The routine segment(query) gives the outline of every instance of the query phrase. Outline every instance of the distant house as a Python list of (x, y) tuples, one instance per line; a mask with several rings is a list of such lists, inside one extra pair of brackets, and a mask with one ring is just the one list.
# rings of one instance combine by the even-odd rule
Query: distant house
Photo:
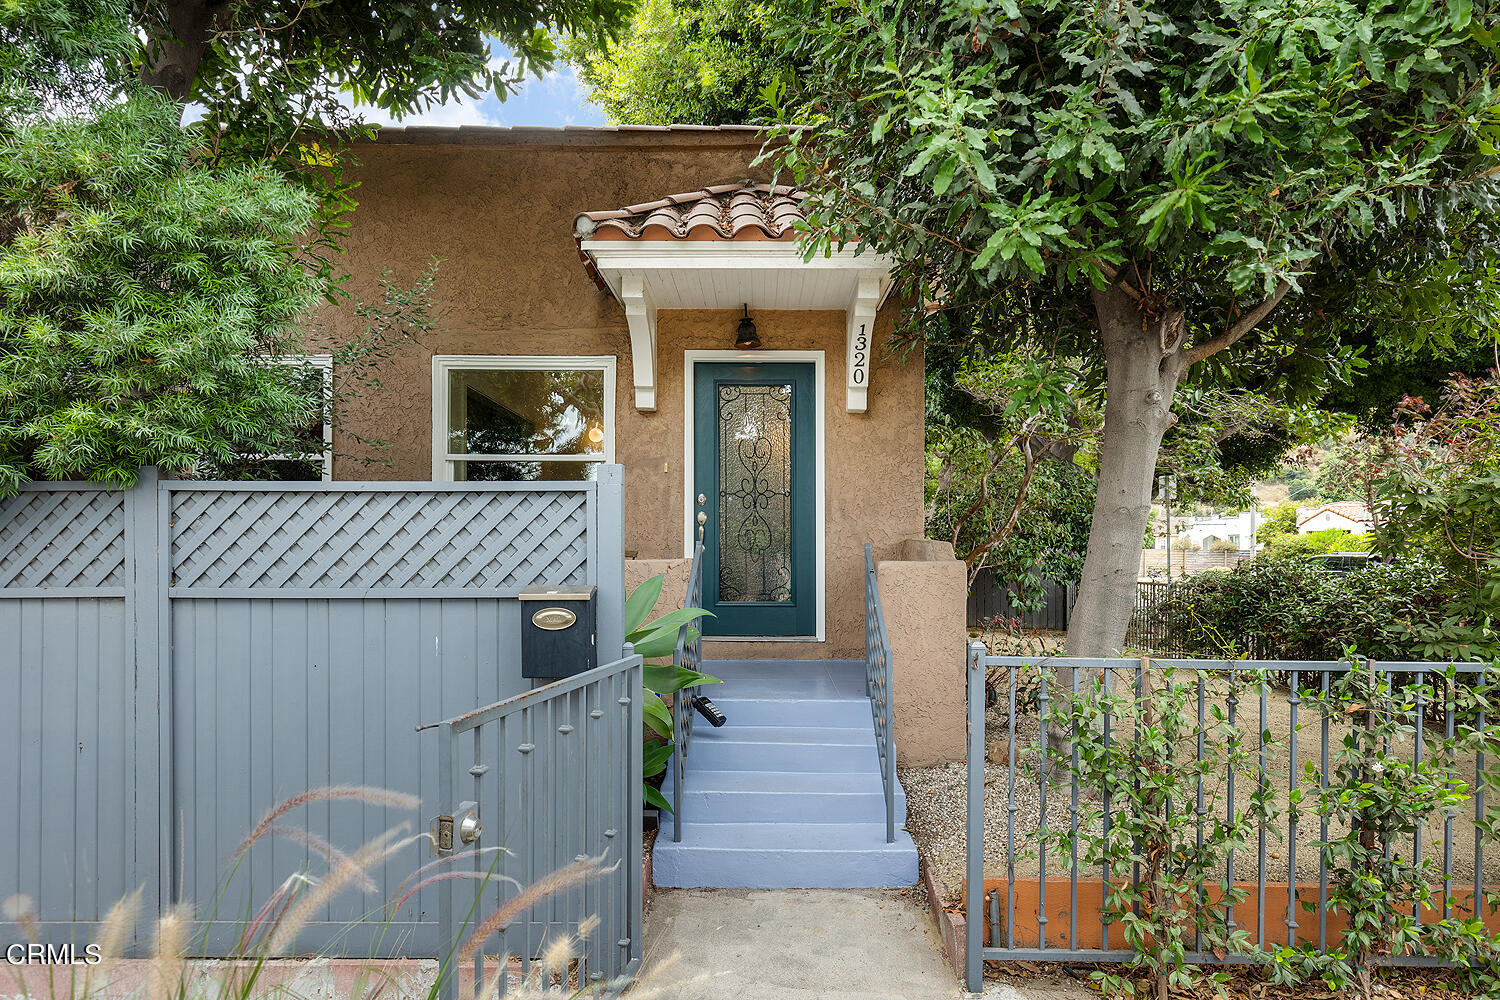
[(1302, 534), (1331, 529), (1342, 529), (1357, 535), (1372, 531), (1375, 521), (1367, 504), (1355, 501), (1341, 501), (1314, 506), (1297, 508), (1297, 532)]
[[(1257, 547), (1256, 535), (1259, 516), (1256, 511), (1243, 511), (1224, 515), (1195, 515), (1180, 519), (1173, 518), (1173, 548), (1178, 547), (1185, 540), (1191, 542), (1194, 547), (1204, 549), (1211, 547), (1215, 542), (1227, 541), (1237, 549), (1252, 549)], [(1165, 549), (1165, 534), (1156, 539), (1155, 548)]]

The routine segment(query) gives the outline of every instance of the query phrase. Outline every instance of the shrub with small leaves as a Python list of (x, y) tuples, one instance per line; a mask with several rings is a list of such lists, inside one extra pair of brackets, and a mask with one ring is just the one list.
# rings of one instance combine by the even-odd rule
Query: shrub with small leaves
[[(1249, 933), (1231, 924), (1231, 908), (1247, 896), (1229, 878), (1229, 854), (1246, 849), (1253, 835), (1275, 817), (1273, 793), (1257, 758), (1270, 733), (1249, 741), (1218, 704), (1206, 707), (1201, 724), (1197, 709), (1199, 686), (1226, 682), (1241, 696), (1260, 690), (1265, 682), (1261, 676), (1238, 672), (1221, 682), (1204, 674), (1189, 676), (1168, 668), (1143, 674), (1140, 693), (1118, 691), (1121, 683), (1096, 678), (1048, 722), (1072, 730), (1071, 751), (1060, 764), (1091, 797), (1081, 808), (1076, 836), (1080, 865), (1109, 869), (1103, 917), (1122, 931), (1124, 945), (1136, 952), (1126, 968), (1149, 976), (1157, 996), (1165, 1000), (1172, 988), (1189, 986), (1204, 974), (1186, 959), (1191, 950), (1221, 955), (1254, 953)], [(1139, 986), (1129, 977), (1098, 970), (1092, 974), (1106, 995), (1135, 995)], [(1254, 790), (1245, 809), (1230, 803), (1222, 778), (1232, 772)], [(1043, 830), (1044, 840), (1064, 852), (1073, 847), (1073, 830)], [(1224, 982), (1226, 973), (1213, 973), (1210, 980)]]
[[(1272, 982), (1287, 984), (1312, 975), (1332, 990), (1355, 985), (1366, 1000), (1373, 998), (1375, 966), (1385, 956), (1415, 954), (1460, 960), (1464, 938), (1476, 934), (1475, 924), (1456, 915), (1439, 921), (1419, 921), (1413, 909), (1438, 905), (1431, 886), (1442, 882), (1442, 870), (1433, 856), (1414, 857), (1414, 838), (1422, 824), (1466, 803), (1469, 789), (1455, 771), (1451, 752), (1456, 744), (1431, 727), (1423, 728), (1420, 757), (1409, 749), (1417, 740), (1417, 720), (1439, 696), (1431, 684), (1357, 662), (1324, 692), (1308, 689), (1301, 693), (1329, 717), (1347, 719), (1352, 725), (1330, 755), (1326, 774), (1315, 761), (1306, 762), (1302, 789), (1319, 819), (1343, 834), (1313, 844), (1322, 852), (1329, 871), (1328, 912), (1348, 918), (1341, 945), (1321, 952), (1315, 946), (1278, 948), (1267, 956)], [(1462, 692), (1450, 667), (1444, 691)], [(1316, 909), (1315, 901), (1302, 902), (1308, 912)]]
[[(300, 244), (316, 218), (315, 200), (276, 171), (253, 163), (221, 168), (206, 164), (198, 133), (179, 124), (179, 107), (139, 84), (116, 84), (104, 70), (137, 45), (125, 8), (86, 4), (71, 12), (56, 4), (30, 2), (0, 7), (0, 265), (0, 496), (31, 479), (92, 479), (118, 485), (131, 483), (142, 464), (182, 473), (202, 462), (229, 464), (244, 456), (305, 452), (304, 429), (319, 409), (294, 367), (266, 362), (296, 352), (298, 321), (314, 300), (318, 285), (302, 259)], [(13, 85), (15, 80), (53, 80), (53, 86)], [(72, 100), (58, 105), (51, 94), (67, 93)]]

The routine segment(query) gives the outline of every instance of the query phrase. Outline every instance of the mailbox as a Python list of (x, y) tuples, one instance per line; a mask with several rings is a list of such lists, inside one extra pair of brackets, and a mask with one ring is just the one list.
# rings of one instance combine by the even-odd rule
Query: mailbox
[(597, 666), (597, 602), (595, 586), (537, 586), (524, 589), (520, 595), (522, 614), (522, 676), (528, 678), (559, 678), (581, 673)]

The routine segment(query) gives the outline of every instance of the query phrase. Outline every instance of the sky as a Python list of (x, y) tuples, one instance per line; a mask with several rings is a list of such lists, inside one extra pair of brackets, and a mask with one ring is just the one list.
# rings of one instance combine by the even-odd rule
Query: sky
[[(383, 124), (452, 126), (466, 125), (519, 126), (605, 125), (603, 110), (586, 100), (584, 89), (571, 66), (559, 63), (553, 71), (540, 78), (528, 77), (503, 103), (493, 94), (477, 102), (452, 102), (406, 118), (399, 122), (377, 109), (361, 107), (366, 120)], [(491, 43), (492, 62), (503, 60), (508, 53), (499, 43)]]

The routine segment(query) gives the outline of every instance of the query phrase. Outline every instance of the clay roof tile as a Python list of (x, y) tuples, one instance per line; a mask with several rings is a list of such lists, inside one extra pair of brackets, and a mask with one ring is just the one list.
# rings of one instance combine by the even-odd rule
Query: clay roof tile
[(603, 288), (602, 278), (581, 245), (584, 239), (618, 240), (763, 240), (788, 241), (796, 239), (796, 225), (805, 219), (801, 206), (806, 193), (789, 186), (743, 183), (716, 185), (618, 209), (581, 213), (575, 220), (575, 235), (587, 273)]

